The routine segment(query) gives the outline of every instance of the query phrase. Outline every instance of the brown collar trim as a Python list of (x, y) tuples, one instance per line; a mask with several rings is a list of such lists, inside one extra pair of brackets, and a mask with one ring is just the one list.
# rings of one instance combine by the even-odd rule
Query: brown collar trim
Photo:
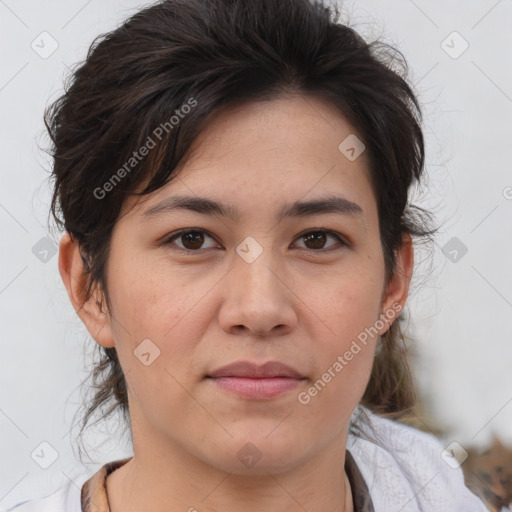
[(106, 489), (106, 479), (109, 474), (129, 461), (132, 457), (110, 462), (104, 465), (82, 485), (81, 494), (81, 508), (82, 512), (110, 512)]
[(375, 512), (373, 503), (366, 483), (353, 457), (350, 452), (346, 449), (345, 458), (345, 468), (351, 487), (354, 508), (354, 512)]

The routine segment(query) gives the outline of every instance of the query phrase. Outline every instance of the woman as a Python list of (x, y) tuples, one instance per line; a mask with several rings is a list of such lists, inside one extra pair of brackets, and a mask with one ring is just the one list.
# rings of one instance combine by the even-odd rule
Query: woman
[(99, 390), (83, 421), (111, 400), (125, 415), (133, 443), (133, 457), (109, 462), (79, 485), (74, 482), (13, 510), (113, 512), (188, 510), (193, 511), (483, 511), (485, 506), (465, 487), (460, 464), (447, 464), (439, 440), (385, 417), (409, 411), (415, 402), (403, 353), (400, 325), (414, 265), (413, 237), (429, 237), (428, 213), (407, 203), (409, 189), (423, 177), (424, 149), (418, 101), (396, 64), (403, 63), (391, 49), (380, 43), (367, 44), (356, 32), (338, 22), (338, 11), (306, 0), (167, 0), (140, 11), (117, 29), (94, 42), (85, 62), (77, 69), (64, 95), (48, 111), (45, 118), (53, 143), (55, 185), (51, 211), (64, 232), (60, 243), (59, 268), (72, 303), (103, 355), (93, 375)]

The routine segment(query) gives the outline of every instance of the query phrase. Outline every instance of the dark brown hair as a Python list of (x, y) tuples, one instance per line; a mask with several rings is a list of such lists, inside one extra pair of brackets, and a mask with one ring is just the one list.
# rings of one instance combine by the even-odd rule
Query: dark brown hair
[[(65, 229), (78, 244), (90, 282), (84, 302), (98, 285), (110, 310), (105, 271), (112, 229), (127, 195), (152, 193), (175, 177), (192, 142), (213, 117), (232, 105), (257, 100), (269, 100), (288, 93), (318, 96), (328, 101), (344, 115), (364, 141), (369, 159), (371, 182), (376, 196), (387, 283), (396, 271), (395, 253), (401, 246), (404, 232), (428, 241), (433, 233), (428, 212), (407, 202), (411, 184), (420, 182), (424, 169), (424, 144), (419, 103), (407, 81), (407, 63), (400, 52), (382, 41), (366, 42), (356, 31), (340, 22), (339, 8), (305, 0), (165, 0), (139, 11), (115, 30), (94, 39), (86, 58), (69, 77), (64, 94), (45, 111), (45, 122), (52, 141), (54, 191), (50, 210), (59, 228)], [(371, 376), (362, 403), (381, 414), (397, 414), (411, 409), (415, 399), (405, 353), (404, 336), (400, 325), (403, 311), (379, 342)], [(95, 394), (83, 418), (81, 433), (95, 411), (111, 405), (100, 420), (119, 408), (129, 418), (125, 379), (114, 348), (105, 348), (95, 344), (101, 355), (92, 372)], [(134, 163), (134, 151), (149, 144), (149, 137), (157, 146)]]

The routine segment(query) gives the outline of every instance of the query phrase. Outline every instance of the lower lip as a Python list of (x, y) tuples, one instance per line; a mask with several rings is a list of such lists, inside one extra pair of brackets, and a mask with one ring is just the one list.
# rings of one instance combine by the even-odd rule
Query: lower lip
[(268, 399), (295, 388), (303, 379), (288, 378), (284, 377), (266, 378), (253, 378), (231, 377), (220, 377), (216, 378), (210, 378), (216, 385), (226, 390), (245, 398), (256, 399)]

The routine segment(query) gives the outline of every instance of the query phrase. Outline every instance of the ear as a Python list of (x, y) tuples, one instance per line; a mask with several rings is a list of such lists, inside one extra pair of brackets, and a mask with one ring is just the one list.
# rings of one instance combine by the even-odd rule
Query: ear
[(66, 231), (62, 237), (59, 246), (59, 271), (63, 282), (66, 288), (73, 307), (91, 335), (99, 344), (105, 347), (114, 347), (114, 340), (112, 332), (110, 318), (108, 313), (105, 299), (102, 293), (96, 287), (92, 292), (90, 297), (83, 305), (89, 280), (89, 275), (85, 273), (84, 264), (77, 244)]
[(414, 263), (414, 251), (411, 234), (404, 234), (402, 237), (403, 242), (401, 248), (395, 251), (396, 265), (395, 272), (383, 295), (381, 310), (381, 317), (387, 324), (378, 332), (382, 336), (389, 329), (394, 319), (396, 319), (405, 306), (408, 295), (409, 289)]

